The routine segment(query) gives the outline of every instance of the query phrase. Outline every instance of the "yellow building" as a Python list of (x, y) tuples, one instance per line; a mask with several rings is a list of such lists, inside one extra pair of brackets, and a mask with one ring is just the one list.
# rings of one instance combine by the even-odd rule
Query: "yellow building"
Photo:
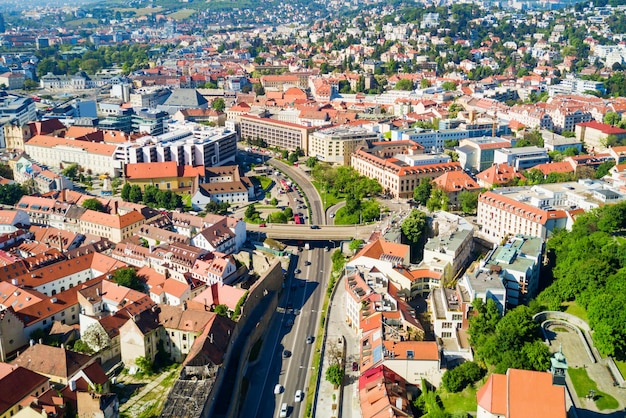
[(152, 185), (162, 190), (170, 190), (176, 193), (194, 194), (197, 190), (200, 176), (204, 176), (205, 172), (204, 166), (178, 166), (175, 161), (169, 161), (167, 162), (157, 162), (126, 164), (125, 169), (126, 181), (132, 185), (138, 185), (143, 191), (147, 185)]

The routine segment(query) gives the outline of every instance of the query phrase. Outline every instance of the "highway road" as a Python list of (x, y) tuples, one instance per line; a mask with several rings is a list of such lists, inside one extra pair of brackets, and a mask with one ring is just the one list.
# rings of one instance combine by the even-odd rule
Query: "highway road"
[[(279, 302), (279, 307), (272, 318), (270, 327), (265, 335), (258, 362), (248, 368), (246, 375), (249, 382), (247, 394), (239, 416), (243, 418), (253, 417), (262, 418), (278, 417), (282, 402), (289, 405), (289, 417), (301, 417), (304, 413), (306, 402), (294, 402), (295, 392), (300, 389), (306, 393), (311, 371), (312, 356), (315, 344), (306, 344), (307, 336), (316, 334), (324, 294), (331, 267), (330, 253), (321, 248), (314, 248), (296, 253), (297, 262), (296, 267), (302, 271), (296, 275), (290, 270), (284, 293)], [(275, 395), (274, 390), (277, 383), (285, 387), (282, 393)], [(282, 357), (285, 349), (292, 353), (287, 358)], [(294, 325), (288, 325), (292, 320)]]

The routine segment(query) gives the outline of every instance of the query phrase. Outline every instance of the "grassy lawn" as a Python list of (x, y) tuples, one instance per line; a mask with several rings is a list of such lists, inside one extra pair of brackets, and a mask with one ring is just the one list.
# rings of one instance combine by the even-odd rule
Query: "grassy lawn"
[(614, 361), (616, 365), (620, 371), (622, 377), (626, 377), (626, 361), (622, 360), (615, 360), (614, 358)]
[(154, 13), (158, 13), (162, 11), (163, 9), (159, 6), (153, 8), (152, 7), (136, 8), (115, 8), (113, 9), (113, 13), (120, 11), (121, 13), (128, 12), (134, 12), (134, 16), (136, 16), (136, 17), (149, 15)]
[(567, 371), (574, 385), (576, 393), (579, 398), (583, 398), (588, 395), (590, 390), (595, 390), (595, 402), (599, 410), (614, 409), (620, 405), (613, 397), (598, 390), (596, 383), (591, 379), (589, 377), (585, 368), (569, 368)]
[(439, 395), (444, 407), (445, 411), (452, 414), (459, 413), (464, 413), (475, 412), (477, 407), (476, 392), (477, 390), (471, 385), (458, 393), (449, 393), (443, 390)]
[(313, 181), (311, 182), (317, 190), (322, 200), (325, 204), (324, 209), (325, 210), (332, 206), (345, 200), (345, 197), (341, 196), (336, 196), (330, 193), (324, 192), (323, 187), (319, 182)]
[(588, 321), (587, 316), (586, 310), (577, 304), (577, 303), (573, 301), (571, 302), (566, 302), (561, 305), (566, 307), (565, 312), (569, 314), (571, 314), (585, 321), (586, 322)]
[(196, 13), (196, 11), (191, 9), (181, 9), (169, 15), (172, 19), (178, 20), (182, 20), (188, 18), (194, 14)]
[(85, 25), (89, 23), (96, 24), (98, 23), (98, 20), (94, 18), (80, 18), (82, 19), (78, 19), (65, 22), (65, 25), (73, 27), (81, 26)]
[(183, 194), (179, 195), (181, 196), (183, 204), (185, 207), (191, 209), (192, 207), (192, 195), (190, 194)]
[(261, 188), (266, 191), (272, 183), (272, 179), (270, 177), (260, 176), (253, 176), (255, 177), (250, 177), (254, 180), (252, 181), (257, 181)]

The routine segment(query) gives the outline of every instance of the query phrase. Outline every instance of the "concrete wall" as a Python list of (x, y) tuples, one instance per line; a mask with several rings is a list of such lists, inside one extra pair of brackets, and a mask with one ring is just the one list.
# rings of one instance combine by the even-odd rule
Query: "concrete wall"
[[(214, 411), (218, 403), (230, 404), (226, 417), (237, 417), (243, 398), (240, 394), (248, 357), (255, 342), (264, 334), (277, 307), (279, 297), (284, 279), (280, 259), (275, 259), (270, 265), (263, 276), (249, 290), (248, 297), (241, 310), (241, 315), (232, 333), (230, 348), (225, 355), (223, 363), (218, 372), (215, 384), (208, 397), (201, 416), (205, 418), (221, 416)], [(230, 391), (225, 390), (225, 376), (236, 374), (235, 381)], [(229, 395), (231, 399), (226, 399)]]

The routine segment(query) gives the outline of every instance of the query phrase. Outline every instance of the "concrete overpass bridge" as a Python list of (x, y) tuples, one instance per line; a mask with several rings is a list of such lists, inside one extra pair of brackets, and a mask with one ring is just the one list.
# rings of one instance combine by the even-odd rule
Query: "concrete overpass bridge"
[(345, 225), (319, 226), (319, 229), (313, 229), (308, 225), (284, 224), (268, 224), (264, 227), (254, 224), (247, 223), (247, 231), (264, 233), (268, 238), (292, 240), (338, 240), (361, 239), (366, 241), (379, 226), (378, 224), (355, 225)]

